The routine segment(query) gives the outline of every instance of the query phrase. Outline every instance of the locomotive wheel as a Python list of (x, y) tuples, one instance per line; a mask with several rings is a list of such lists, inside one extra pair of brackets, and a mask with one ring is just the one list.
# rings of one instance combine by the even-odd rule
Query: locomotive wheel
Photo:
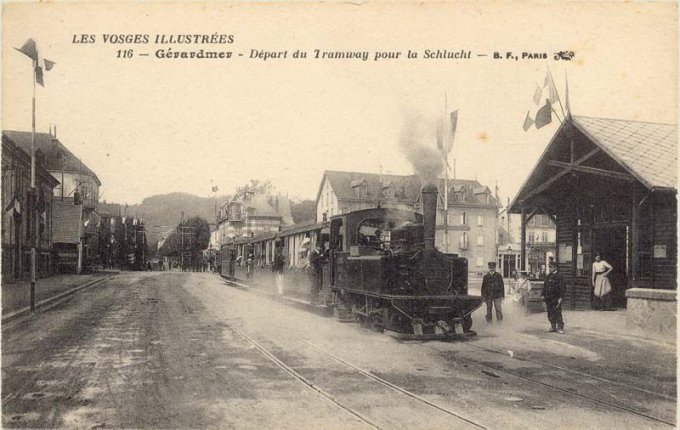
[(470, 331), (472, 327), (473, 323), (471, 315), (468, 315), (463, 318), (462, 325), (463, 331), (466, 333)]
[(410, 320), (406, 316), (401, 313), (393, 310), (390, 314), (389, 323), (389, 328), (393, 331), (400, 333), (404, 333), (409, 334), (413, 333), (413, 327)]

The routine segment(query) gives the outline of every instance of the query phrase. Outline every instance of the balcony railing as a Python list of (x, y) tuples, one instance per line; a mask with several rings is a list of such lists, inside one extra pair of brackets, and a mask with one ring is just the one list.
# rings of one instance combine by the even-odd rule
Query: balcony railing
[(243, 221), (244, 217), (244, 214), (240, 213), (230, 213), (226, 216), (228, 217), (228, 221), (237, 222)]

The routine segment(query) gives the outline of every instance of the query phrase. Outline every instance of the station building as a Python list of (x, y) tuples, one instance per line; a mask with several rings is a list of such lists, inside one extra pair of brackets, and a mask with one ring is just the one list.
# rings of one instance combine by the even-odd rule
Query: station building
[[(615, 305), (622, 306), (642, 288), (642, 295), (652, 301), (673, 303), (667, 307), (675, 319), (675, 291), (677, 287), (677, 125), (577, 116), (569, 116), (556, 132), (510, 206), (510, 212), (521, 215), (521, 249), (524, 254), (527, 248), (527, 230), (530, 220), (538, 214), (549, 216), (556, 226), (556, 256), (558, 270), (567, 281), (565, 307), (573, 309), (590, 309), (592, 297), (591, 273), (594, 257), (598, 254), (615, 268), (610, 277)], [(645, 306), (652, 310), (658, 304)]]

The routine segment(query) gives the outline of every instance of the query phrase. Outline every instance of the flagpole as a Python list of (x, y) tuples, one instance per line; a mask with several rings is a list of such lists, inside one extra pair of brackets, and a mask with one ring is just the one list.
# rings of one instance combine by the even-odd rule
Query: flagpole
[(550, 103), (551, 109), (560, 123), (563, 123), (564, 122), (559, 116), (555, 110), (552, 106), (552, 102), (551, 105)]
[[(548, 73), (549, 73), (552, 86), (557, 94), (557, 98), (560, 105), (563, 116), (567, 117), (566, 116), (565, 111), (561, 101), (561, 99), (558, 92), (552, 76), (552, 74), (548, 66)], [(552, 102), (551, 105), (552, 107)]]
[[(449, 242), (448, 219), (448, 153), (446, 150), (444, 145), (442, 145), (443, 150), (444, 154), (444, 168), (445, 172), (444, 193), (444, 221), (445, 243), (445, 253), (449, 253)], [(447, 94), (445, 91), (445, 98), (444, 115), (446, 118), (448, 100), (447, 99)]]
[(30, 311), (35, 311), (36, 279), (36, 247), (38, 239), (36, 224), (35, 209), (36, 197), (35, 174), (36, 162), (35, 158), (36, 118), (36, 84), (37, 54), (32, 63), (33, 68), (32, 73), (33, 85), (32, 108), (32, 129), (31, 152), (31, 194), (30, 211), (29, 215), (30, 219), (30, 226), (34, 231), (31, 243), (31, 251), (30, 258), (31, 262), (30, 273)]

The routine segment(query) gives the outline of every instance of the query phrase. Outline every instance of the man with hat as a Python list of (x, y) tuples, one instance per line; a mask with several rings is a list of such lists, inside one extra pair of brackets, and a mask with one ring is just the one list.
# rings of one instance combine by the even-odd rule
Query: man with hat
[(565, 280), (557, 273), (557, 263), (550, 260), (549, 267), (550, 272), (546, 277), (541, 295), (541, 299), (545, 300), (547, 311), (547, 315), (551, 325), (549, 332), (556, 332), (563, 334), (564, 322), (562, 316), (562, 310), (561, 306), (566, 290)]
[(503, 317), (501, 304), (505, 296), (504, 282), (502, 276), (496, 272), (496, 262), (489, 262), (488, 265), (489, 270), (487, 274), (484, 275), (481, 290), (481, 294), (486, 304), (487, 309), (486, 320), (489, 324), (492, 320), (492, 307), (495, 307), (496, 317), (497, 322), (502, 321)]

